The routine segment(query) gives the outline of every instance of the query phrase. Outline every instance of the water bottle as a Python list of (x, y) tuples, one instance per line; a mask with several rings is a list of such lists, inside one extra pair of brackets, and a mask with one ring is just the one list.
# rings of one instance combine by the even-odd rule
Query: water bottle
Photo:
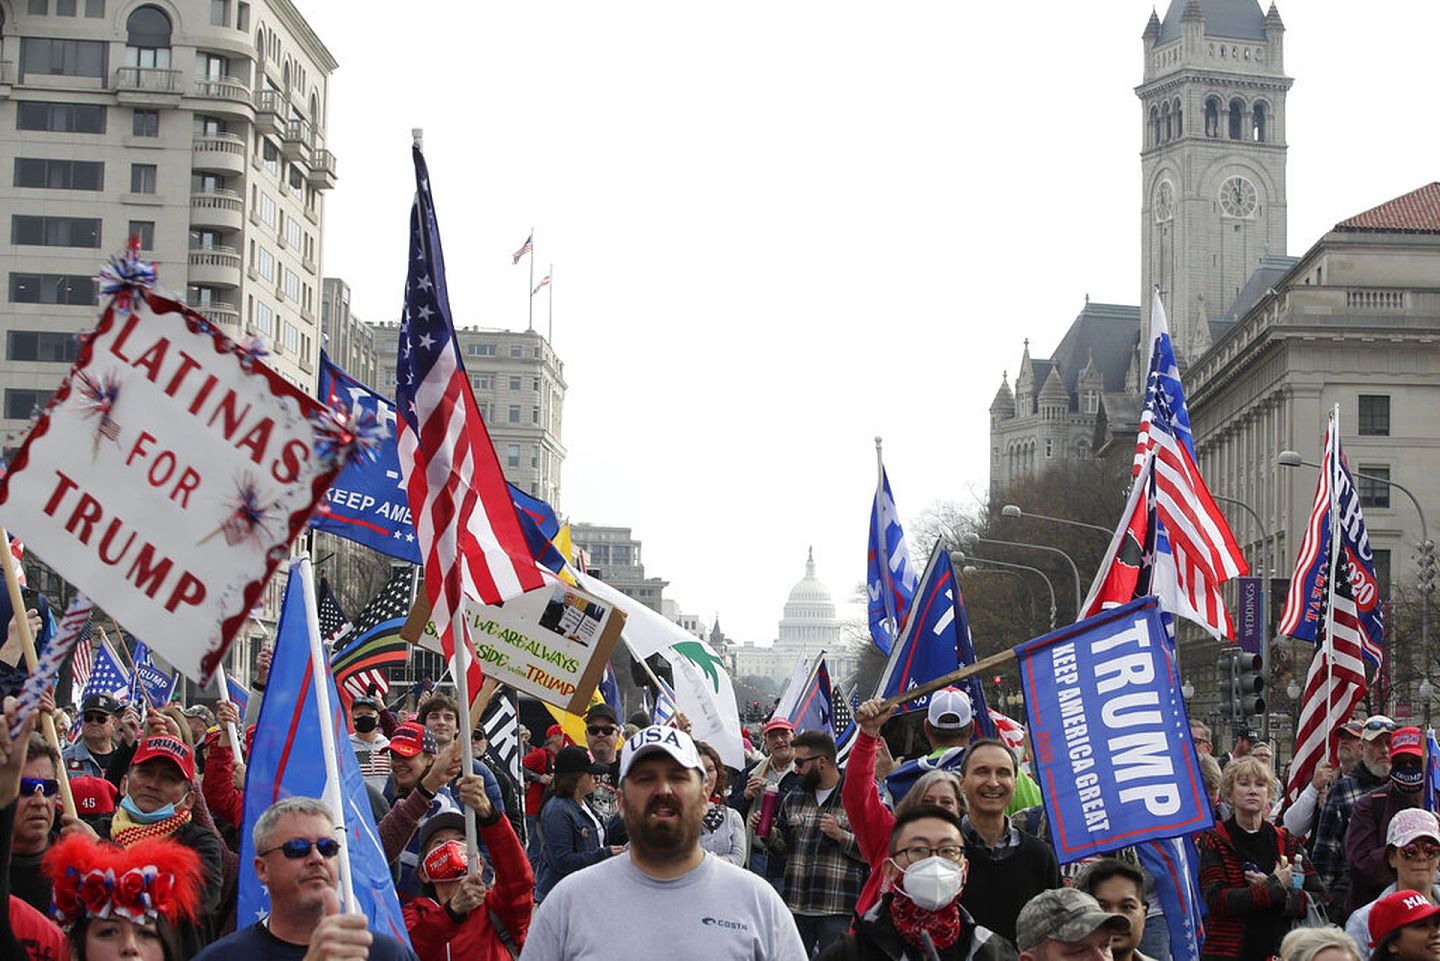
[(778, 784), (771, 783), (766, 786), (763, 793), (759, 820), (756, 830), (757, 837), (766, 838), (772, 828), (778, 803)]
[(1293, 890), (1298, 891), (1302, 889), (1304, 881), (1304, 875), (1302, 861), (1302, 856), (1298, 851), (1294, 857), (1292, 864), (1291, 886)]

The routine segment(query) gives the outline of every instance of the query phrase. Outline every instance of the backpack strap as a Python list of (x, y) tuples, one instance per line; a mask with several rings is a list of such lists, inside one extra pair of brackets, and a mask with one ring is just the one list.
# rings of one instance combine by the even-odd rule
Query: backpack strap
[(491, 925), (500, 941), (513, 961), (518, 961), (520, 951), (516, 945), (513, 937), (494, 910), (487, 908), (487, 914)]

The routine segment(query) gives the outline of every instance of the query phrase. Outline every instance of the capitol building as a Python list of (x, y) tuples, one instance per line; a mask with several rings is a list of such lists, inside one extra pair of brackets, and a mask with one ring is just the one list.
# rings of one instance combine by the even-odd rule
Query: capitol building
[(847, 649), (842, 650), (841, 625), (830, 590), (816, 576), (814, 556), (812, 548), (807, 557), (804, 576), (790, 591), (778, 628), (778, 637), (771, 645), (762, 646), (749, 642), (731, 648), (733, 673), (736, 677), (757, 676), (771, 678), (783, 685), (791, 674), (798, 660), (824, 649), (832, 683), (845, 682), (858, 668), (859, 656)]

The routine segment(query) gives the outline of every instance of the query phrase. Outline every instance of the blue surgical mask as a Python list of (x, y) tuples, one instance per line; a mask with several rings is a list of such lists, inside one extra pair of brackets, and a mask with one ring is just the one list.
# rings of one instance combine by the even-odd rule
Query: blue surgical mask
[(140, 811), (130, 796), (127, 795), (121, 798), (120, 805), (129, 815), (131, 819), (141, 824), (153, 824), (174, 817), (177, 812), (174, 804), (167, 804), (152, 812), (146, 813)]

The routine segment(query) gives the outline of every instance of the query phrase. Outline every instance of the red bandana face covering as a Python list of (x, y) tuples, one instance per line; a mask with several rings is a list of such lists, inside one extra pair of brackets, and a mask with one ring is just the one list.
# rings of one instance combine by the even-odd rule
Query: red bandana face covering
[(937, 911), (930, 911), (916, 905), (900, 888), (896, 888), (892, 897), (890, 908), (891, 919), (902, 938), (910, 945), (919, 948), (923, 946), (921, 931), (928, 932), (937, 949), (946, 949), (955, 944), (959, 937), (961, 926), (958, 900)]
[(468, 871), (466, 847), (463, 841), (452, 839), (441, 844), (431, 850), (425, 857), (423, 863), (426, 873), (431, 882), (457, 881), (463, 879)]

